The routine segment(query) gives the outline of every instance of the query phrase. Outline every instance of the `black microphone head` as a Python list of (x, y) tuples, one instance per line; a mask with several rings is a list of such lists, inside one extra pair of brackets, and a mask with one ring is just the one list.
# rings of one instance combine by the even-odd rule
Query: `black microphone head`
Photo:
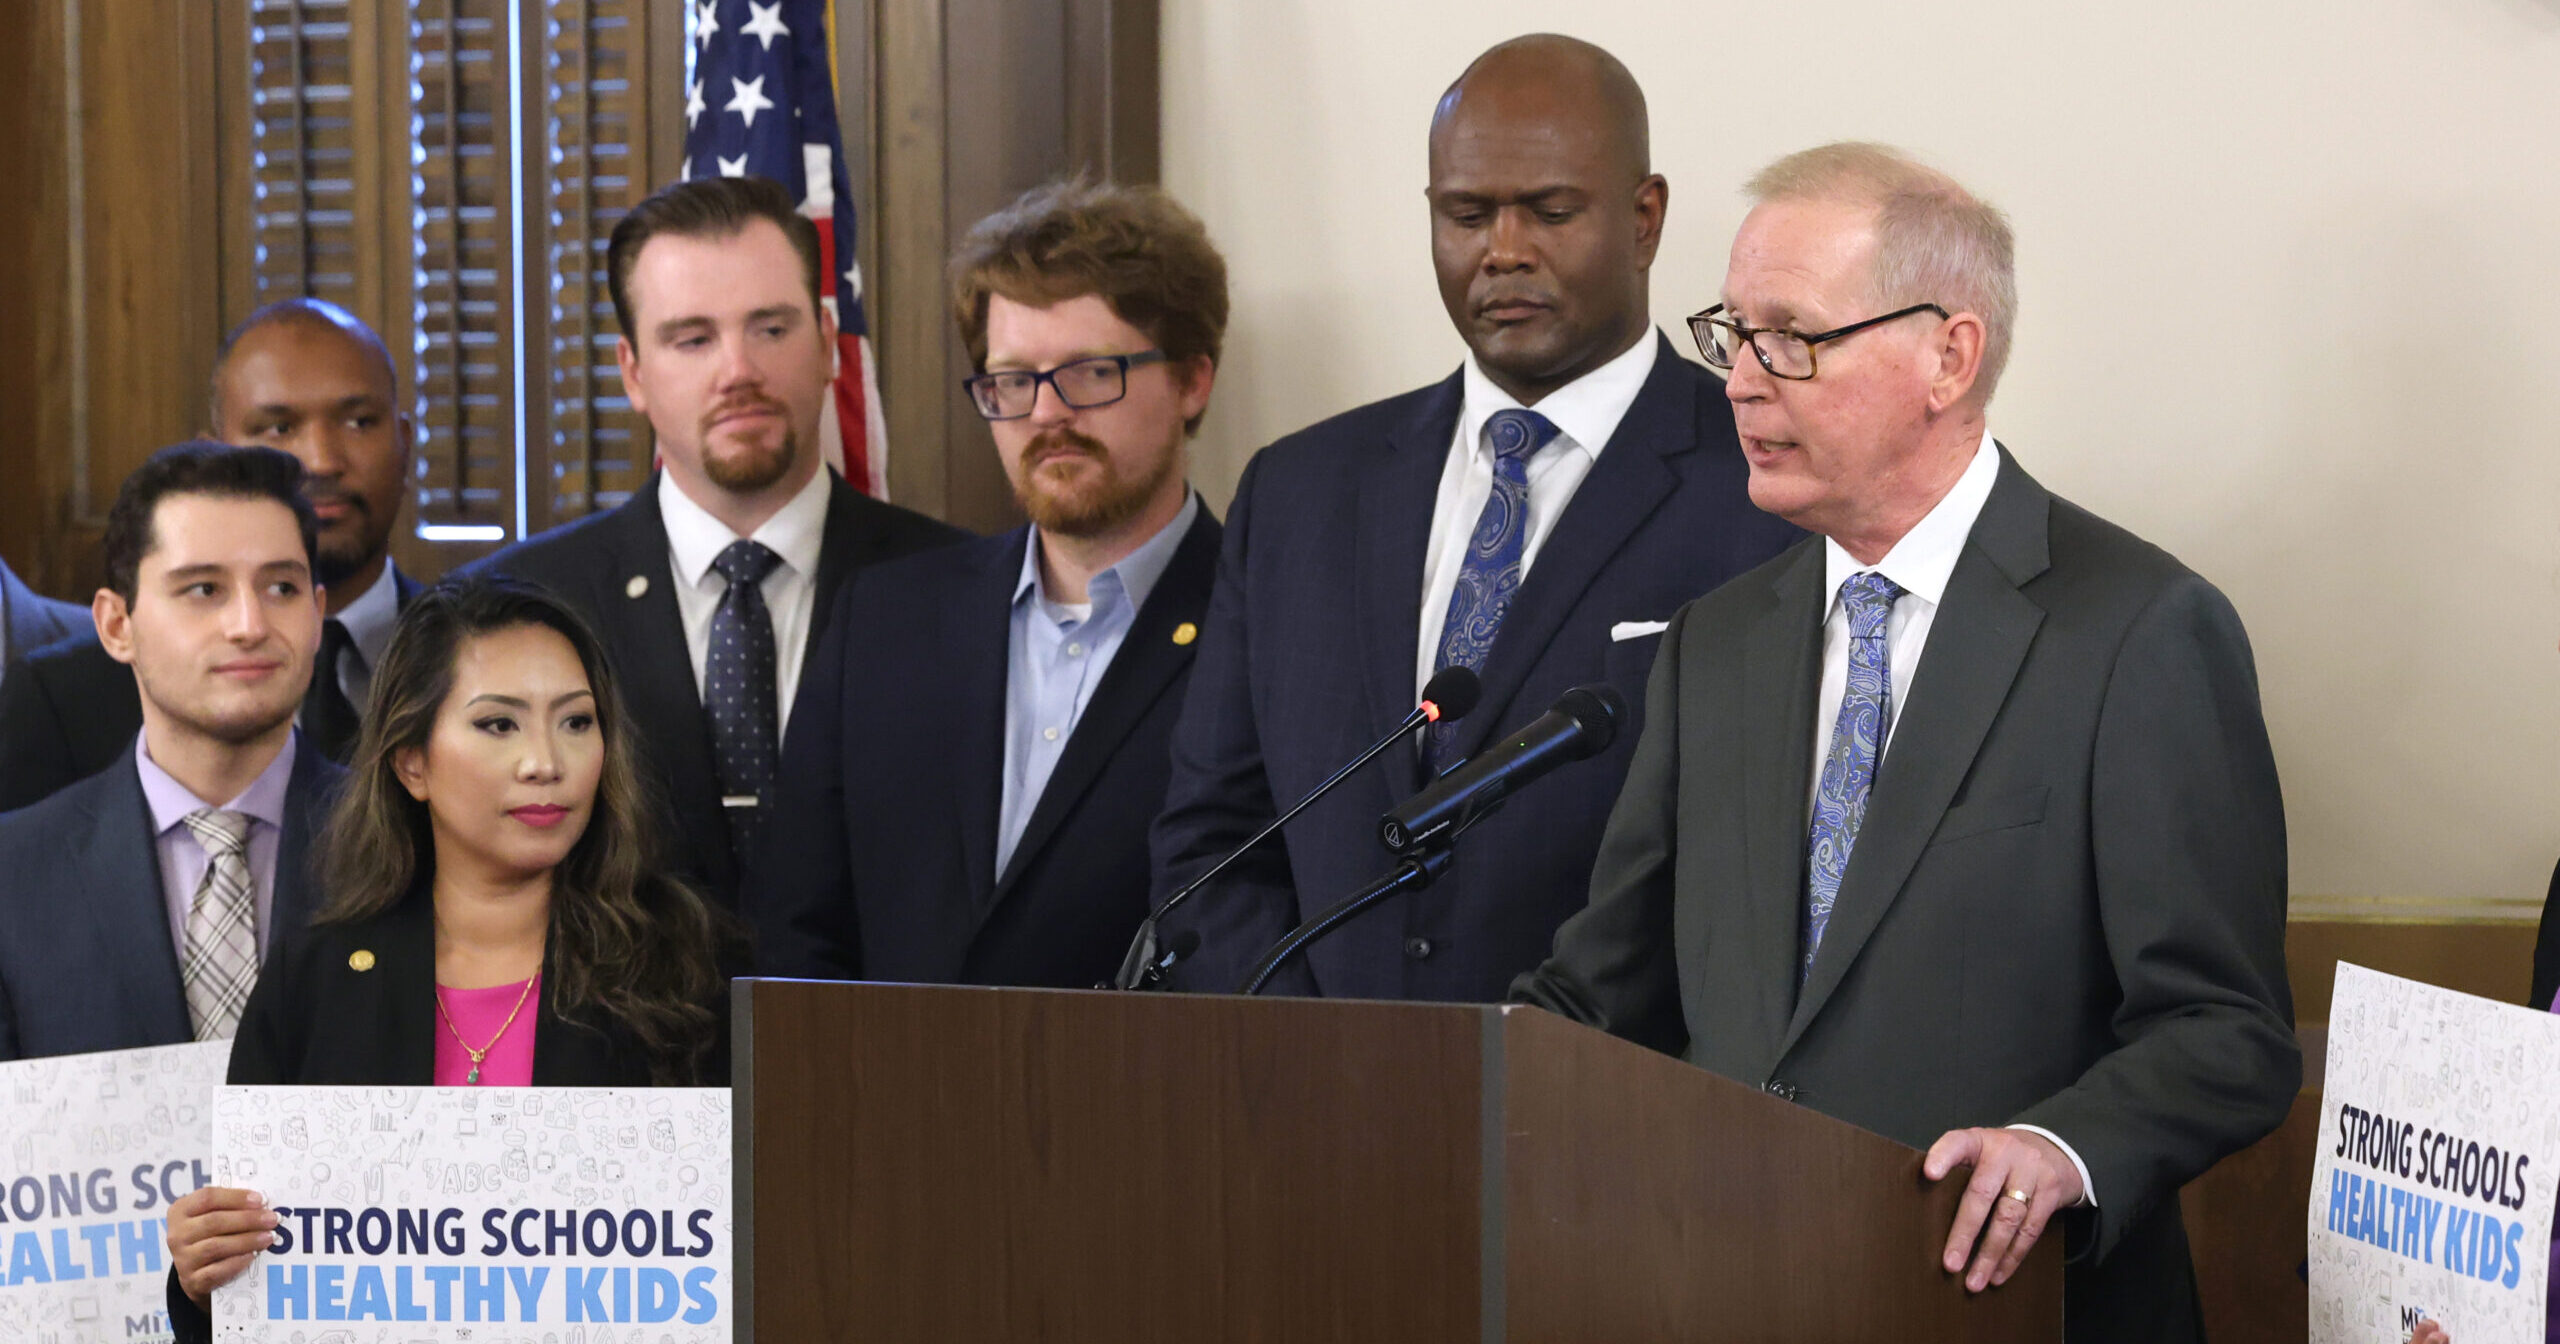
[(1481, 697), (1481, 683), (1476, 673), (1464, 666), (1452, 665), (1438, 670), (1426, 684), (1421, 699), (1438, 706), (1438, 722), (1449, 722), (1462, 718), (1476, 707)]
[(1554, 709), (1573, 719), (1580, 731), (1575, 740), (1574, 759), (1586, 758), (1607, 750), (1628, 713), (1624, 697), (1607, 683), (1570, 688), (1555, 702)]

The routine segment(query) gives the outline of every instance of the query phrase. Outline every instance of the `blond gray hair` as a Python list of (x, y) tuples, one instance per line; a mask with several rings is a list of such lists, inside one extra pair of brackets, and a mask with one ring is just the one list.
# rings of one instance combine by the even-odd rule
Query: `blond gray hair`
[(2017, 308), (2013, 233), (2005, 215), (1942, 172), (1895, 148), (1869, 142), (1840, 142), (1793, 153), (1760, 170), (1744, 187), (1753, 203), (1824, 200), (1866, 205), (1874, 209), (1876, 241), (1872, 281), (1882, 311), (1927, 301), (1954, 313), (1971, 312), (1983, 322), (1986, 336), (1974, 392), (1987, 404), (2009, 355)]

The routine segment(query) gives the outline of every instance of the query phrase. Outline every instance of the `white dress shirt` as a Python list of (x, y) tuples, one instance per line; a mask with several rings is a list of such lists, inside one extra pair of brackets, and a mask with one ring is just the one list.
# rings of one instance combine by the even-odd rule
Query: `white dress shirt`
[[(1559, 434), (1531, 457), (1527, 465), (1529, 508), (1521, 565), (1524, 582), (1541, 548), (1654, 369), (1660, 340), (1650, 328), (1629, 350), (1528, 408), (1558, 427)], [(1462, 405), (1437, 494), (1426, 552), (1414, 685), (1417, 698), (1435, 671), (1449, 607), (1474, 529), (1494, 487), (1493, 453), (1482, 441), (1482, 426), (1497, 411), (1522, 408), (1520, 403), (1496, 386), (1471, 356), (1464, 368)]]
[[(781, 559), (760, 584), (772, 620), (777, 674), (777, 746), (789, 723), (814, 611), (816, 577), (830, 496), (830, 472), (822, 467), (801, 491), (747, 538), (768, 547)], [(673, 474), (662, 477), (660, 508), (669, 546), (674, 593), (680, 612), (699, 696), (704, 691), (711, 623), (728, 582), (711, 566), (724, 549), (741, 538), (685, 494)]]
[[(2000, 457), (1987, 428), (1968, 466), (1953, 487), (1873, 566), (1862, 566), (1834, 540), (1824, 539), (1828, 600), (1823, 627), (1822, 668), (1808, 805), (1809, 816), (1846, 692), (1849, 634), (1847, 614), (1838, 594), (1843, 583), (1855, 573), (1878, 572), (1904, 591), (1888, 615), (1886, 635), (1891, 689), (1878, 764), (1887, 753), (1952, 572), (1996, 481)], [(2009, 1127), (2041, 1135), (2059, 1147), (2078, 1172), (2087, 1205), (2096, 1206), (2096, 1193), (2084, 1161), (2072, 1146), (2051, 1130), (2024, 1124)]]

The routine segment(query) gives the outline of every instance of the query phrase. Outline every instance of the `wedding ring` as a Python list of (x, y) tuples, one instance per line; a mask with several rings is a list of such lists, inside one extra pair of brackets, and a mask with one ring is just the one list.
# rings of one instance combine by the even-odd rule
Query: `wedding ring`
[(2026, 1192), (2012, 1187), (2005, 1192), (2005, 1198), (2017, 1201), (2023, 1205), (2031, 1202), (2031, 1196)]

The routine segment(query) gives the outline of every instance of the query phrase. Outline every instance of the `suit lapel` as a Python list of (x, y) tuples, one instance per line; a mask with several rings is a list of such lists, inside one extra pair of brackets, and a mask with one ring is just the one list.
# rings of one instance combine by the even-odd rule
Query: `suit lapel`
[(1960, 556), (1926, 642), (1904, 712), (1897, 717), (1820, 950), (1805, 983), (1781, 1053), (1790, 1048), (1835, 989), (1899, 893), (1964, 779), (2007, 696), (2045, 613), (2018, 589), (2045, 569), (2049, 496), (2003, 452), (1999, 477)]
[(1203, 505), (1143, 608), (1139, 612), (1075, 728), (1030, 817), (994, 894), (999, 902), (1029, 862), (1052, 839), (1065, 816), (1088, 791), (1141, 720), (1194, 658), (1195, 645), (1175, 640), (1177, 630), (1188, 623), (1195, 630), (1207, 611), (1218, 555), (1221, 528)]
[[(822, 641), (831, 622), (837, 596), (848, 576), (872, 560), (869, 551), (878, 539), (865, 534), (856, 517), (855, 490), (828, 468), (830, 494), (823, 530), (811, 621), (806, 646), (813, 651)], [(813, 660), (804, 658), (802, 665), (803, 686)]]
[(319, 752), (298, 741), (293, 768), (287, 786), (285, 811), (275, 871), (268, 948), (271, 953), (285, 936), (308, 927), (319, 906), (317, 874), (313, 869), (313, 835), (325, 818), (343, 774)]
[(696, 838), (711, 883), (725, 891), (736, 881), (736, 867), (721, 816), (709, 736), (681, 617), (672, 586), (675, 582), (658, 496), (664, 477), (653, 476), (605, 525), (612, 527), (609, 571), (593, 576), (598, 587), (592, 607), (605, 620), (605, 638), (614, 645), (637, 740), (644, 742), (680, 818), (713, 817), (713, 832)]
[[(941, 607), (942, 647), (950, 654), (941, 671), (950, 678), (957, 709), (951, 714), (951, 784), (971, 911), (983, 913), (990, 905), (996, 884), (994, 860), (1006, 758), (1007, 687), (1010, 669), (1011, 606), (1030, 532), (1027, 526), (1006, 534), (1003, 544), (982, 548), (983, 563)], [(918, 899), (933, 899), (933, 893), (912, 893)]]
[(1663, 459), (1696, 446), (1696, 399), (1665, 339), (1656, 334), (1660, 349), (1650, 376), (1547, 537), (1503, 620), (1483, 669), (1483, 698), (1476, 711), (1458, 727), (1457, 746), (1470, 755), (1495, 733), (1514, 726), (1513, 700), (1605, 565), (1671, 493), (1678, 479)]
[[(64, 891), (65, 914), (90, 921), (99, 946), (116, 951), (115, 965), (133, 967), (126, 998), (135, 1005), (149, 1040), (179, 1042), (193, 1040), (177, 946), (167, 934), (170, 918), (149, 807), (130, 747), (105, 777), (105, 786), (93, 794), (89, 830), (89, 852), (76, 857), (71, 871), (83, 874), (86, 890)], [(137, 946), (136, 930), (151, 932)]]
[[(1462, 374), (1454, 373), (1424, 398), (1415, 416), (1390, 434), (1386, 451), (1365, 468), (1358, 496), (1359, 515), (1355, 541), (1360, 652), (1370, 711), (1370, 731), (1380, 731), (1402, 720), (1415, 705), (1415, 672), (1424, 568), (1439, 484), (1455, 430), (1462, 397)], [(1419, 790), (1423, 781), (1417, 754), (1409, 750), (1391, 750), (1377, 763), (1388, 771), (1391, 796), (1403, 798)]]
[(375, 925), (372, 935), (375, 969), (380, 975), (383, 1031), (379, 1042), (383, 1055), (380, 1075), (394, 1086), (432, 1086), (437, 1042), (450, 1031), (437, 1007), (433, 912), (433, 899), (427, 882), (422, 880)]
[(1817, 542), (1802, 545), (1771, 581), (1770, 602), (1744, 637), (1742, 705), (1776, 707), (1777, 713), (1751, 715), (1744, 727), (1743, 845), (1751, 967), (1764, 968), (1758, 988), (1764, 1023), (1787, 1023), (1797, 996), (1796, 971), (1801, 955), (1812, 737), (1820, 672), (1821, 620), (1826, 605), (1824, 548)]

